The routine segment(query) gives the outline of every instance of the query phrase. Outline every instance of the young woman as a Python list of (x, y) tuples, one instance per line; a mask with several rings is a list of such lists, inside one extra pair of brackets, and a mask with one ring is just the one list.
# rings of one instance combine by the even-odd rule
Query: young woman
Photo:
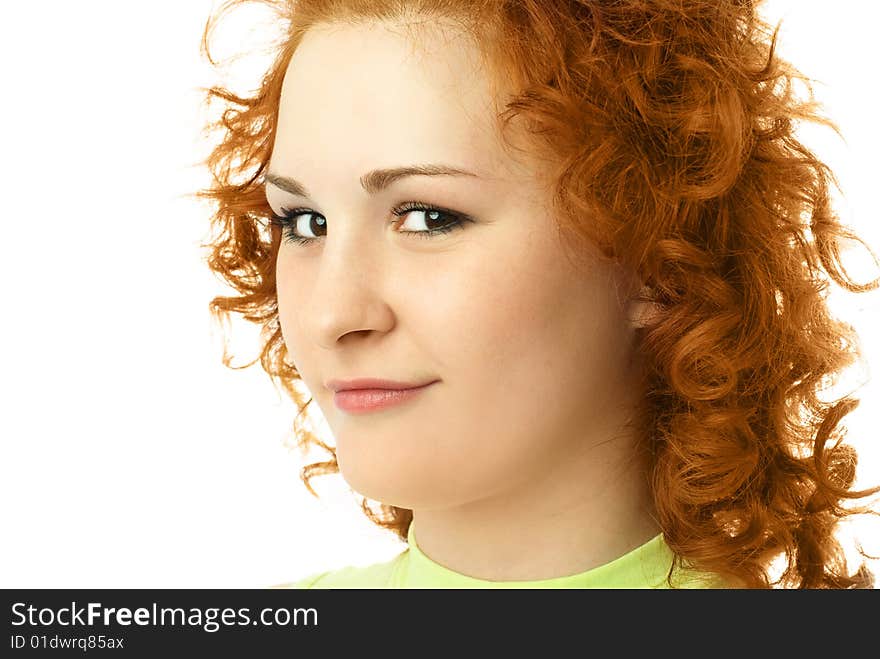
[[(302, 0), (270, 3), (287, 31), (256, 95), (246, 99), (216, 87), (208, 95), (225, 103), (222, 138), (208, 158), (216, 184), (200, 193), (218, 203), (209, 265), (241, 294), (212, 300), (215, 314), (237, 312), (266, 329), (260, 363), (304, 411), (315, 401), (333, 433), (332, 442), (297, 424), (300, 447), (320, 446), (330, 457), (303, 469), (303, 479), (340, 471), (373, 521), (407, 541), (408, 547), (390, 562), (302, 576), (295, 587), (871, 587), (868, 569), (849, 570), (835, 534), (838, 520), (862, 509), (842, 505), (880, 490), (853, 492), (856, 455), (834, 429), (858, 400), (821, 401), (822, 387), (858, 355), (853, 330), (830, 315), (824, 300), (829, 277), (852, 292), (877, 288), (852, 283), (839, 261), (839, 238), (853, 237), (829, 209), (827, 167), (793, 137), (793, 119), (831, 123), (790, 93), (796, 70), (774, 54), (775, 39), (746, 0), (603, 0), (393, 1)], [(773, 581), (770, 563), (781, 558), (786, 569)]]

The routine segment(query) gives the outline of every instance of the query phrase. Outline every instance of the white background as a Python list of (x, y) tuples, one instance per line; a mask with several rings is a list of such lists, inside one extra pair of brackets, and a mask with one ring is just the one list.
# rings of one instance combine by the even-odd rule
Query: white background
[[(214, 73), (198, 52), (204, 22), (216, 3), (203, 0), (145, 2), (57, 1), (0, 4), (2, 240), (3, 303), (0, 438), (0, 587), (262, 587), (333, 567), (387, 560), (404, 545), (366, 520), (339, 476), (314, 479), (323, 499), (311, 498), (298, 478), (301, 457), (285, 448), (296, 410), (257, 365), (236, 372), (221, 365), (221, 339), (206, 310), (209, 299), (226, 291), (203, 262), (210, 208), (185, 196), (208, 183), (207, 173), (196, 165), (210, 146), (198, 136), (205, 116), (198, 87), (227, 82), (244, 94), (255, 88), (262, 58), (233, 62), (226, 73)], [(829, 129), (804, 129), (802, 136), (838, 173), (846, 198), (838, 200), (838, 211), (880, 253), (877, 205), (878, 149), (874, 76), (875, 32), (880, 12), (872, 2), (777, 0), (763, 10), (771, 20), (784, 16), (780, 52), (819, 82), (813, 90), (848, 138), (842, 144)], [(863, 405), (847, 418), (848, 440), (862, 451), (858, 486), (880, 479), (878, 383), (869, 381), (859, 392)], [(880, 295), (870, 292), (834, 307), (859, 329), (869, 370), (858, 372), (862, 382), (880, 367)], [(221, 30), (217, 56), (260, 45), (261, 32), (247, 33), (253, 22), (247, 13), (236, 13)], [(239, 364), (256, 357), (256, 333), (236, 320), (231, 348)], [(855, 527), (867, 549), (880, 550), (877, 523)], [(878, 272), (867, 269), (852, 273), (863, 282)]]

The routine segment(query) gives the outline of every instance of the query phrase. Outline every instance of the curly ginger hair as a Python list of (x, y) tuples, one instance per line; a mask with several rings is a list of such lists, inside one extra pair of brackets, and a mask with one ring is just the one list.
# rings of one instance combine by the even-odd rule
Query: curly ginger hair
[[(862, 240), (840, 222), (831, 209), (828, 187), (834, 173), (795, 137), (795, 122), (806, 119), (840, 130), (818, 111), (813, 98), (798, 100), (791, 84), (804, 76), (775, 53), (777, 33), (759, 19), (753, 2), (738, 0), (228, 0), (206, 25), (201, 45), (210, 62), (209, 36), (222, 14), (252, 2), (271, 8), (283, 29), (272, 62), (254, 95), (245, 98), (219, 85), (206, 90), (208, 99), (223, 102), (223, 117), (206, 127), (223, 131), (206, 161), (215, 183), (196, 194), (216, 202), (208, 265), (238, 293), (214, 298), (209, 307), (216, 318), (234, 312), (263, 328), (260, 365), (299, 406), (294, 428), (299, 448), (320, 447), (332, 457), (304, 466), (301, 476), (310, 493), (313, 476), (338, 472), (335, 450), (299, 422), (313, 398), (298, 389), (299, 373), (288, 361), (277, 313), (275, 261), (281, 237), (262, 188), (274, 141), (283, 76), (301, 38), (319, 23), (449, 19), (476, 39), (493, 80), (516, 89), (498, 117), (505, 134), (516, 125), (529, 153), (543, 159), (552, 187), (555, 217), (573, 249), (589, 243), (639, 274), (662, 314), (638, 332), (646, 395), (638, 431), (660, 526), (678, 564), (715, 572), (746, 588), (870, 588), (874, 577), (864, 563), (851, 575), (836, 530), (841, 519), (854, 514), (879, 514), (868, 506), (843, 505), (879, 492), (880, 486), (854, 492), (857, 454), (836, 427), (860, 402), (849, 397), (823, 402), (821, 394), (860, 354), (855, 329), (831, 316), (825, 301), (829, 278), (851, 293), (875, 290), (880, 283), (856, 284), (843, 268), (840, 239)], [(406, 539), (413, 511), (361, 500), (361, 507), (372, 521)], [(785, 560), (779, 580), (771, 580), (771, 561)]]

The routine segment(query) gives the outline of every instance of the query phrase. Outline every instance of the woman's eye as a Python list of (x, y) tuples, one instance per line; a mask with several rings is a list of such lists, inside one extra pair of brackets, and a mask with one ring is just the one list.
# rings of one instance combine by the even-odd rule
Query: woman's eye
[(395, 211), (395, 215), (406, 219), (398, 226), (410, 228), (401, 231), (405, 233), (417, 233), (429, 236), (447, 232), (461, 225), (464, 218), (458, 214), (437, 209), (416, 207)]
[(295, 230), (294, 234), (307, 238), (312, 239), (326, 234), (326, 220), (324, 217), (312, 212), (304, 212), (292, 216), (292, 222)]
[[(456, 212), (430, 206), (417, 202), (408, 202), (399, 206), (392, 211), (394, 215), (405, 219), (397, 225), (410, 228), (397, 229), (404, 234), (429, 238), (461, 228), (467, 222), (474, 221), (469, 216)], [(326, 235), (327, 223), (324, 217), (308, 209), (290, 209), (282, 208), (282, 215), (273, 215), (270, 219), (270, 224), (282, 227), (287, 242), (303, 245), (309, 244)]]
[(307, 244), (312, 242), (322, 235), (321, 231), (326, 232), (326, 219), (322, 216), (307, 209), (292, 209), (282, 208), (282, 215), (273, 214), (269, 220), (270, 224), (280, 227), (287, 242), (299, 244)]

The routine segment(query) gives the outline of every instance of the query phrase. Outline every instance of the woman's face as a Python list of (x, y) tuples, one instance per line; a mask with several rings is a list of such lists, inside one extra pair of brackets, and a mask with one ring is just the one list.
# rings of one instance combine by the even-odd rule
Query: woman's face
[[(377, 501), (408, 508), (447, 508), (524, 487), (561, 472), (570, 461), (589, 454), (617, 431), (625, 401), (633, 397), (632, 331), (619, 300), (620, 272), (593, 256), (578, 268), (567, 258), (548, 207), (549, 195), (528, 165), (513, 160), (503, 149), (496, 131), (493, 100), (474, 45), (451, 32), (423, 29), (419, 40), (377, 25), (321, 27), (310, 31), (293, 57), (284, 82), (270, 174), (300, 181), (305, 193), (299, 196), (267, 183), (267, 197), (276, 215), (284, 209), (309, 209), (285, 230), (277, 258), (277, 292), (281, 329), (289, 354), (332, 429), (341, 473), (353, 489)], [(432, 384), (404, 403), (366, 413), (338, 408), (327, 380), (366, 377)], [(406, 176), (367, 192), (360, 181), (372, 169), (444, 164), (475, 175)], [(424, 232), (453, 223), (451, 216), (410, 209), (397, 218), (392, 211), (402, 203), (415, 201), (471, 218), (448, 232), (429, 235)], [(298, 245), (289, 240), (291, 232), (314, 241)]]

